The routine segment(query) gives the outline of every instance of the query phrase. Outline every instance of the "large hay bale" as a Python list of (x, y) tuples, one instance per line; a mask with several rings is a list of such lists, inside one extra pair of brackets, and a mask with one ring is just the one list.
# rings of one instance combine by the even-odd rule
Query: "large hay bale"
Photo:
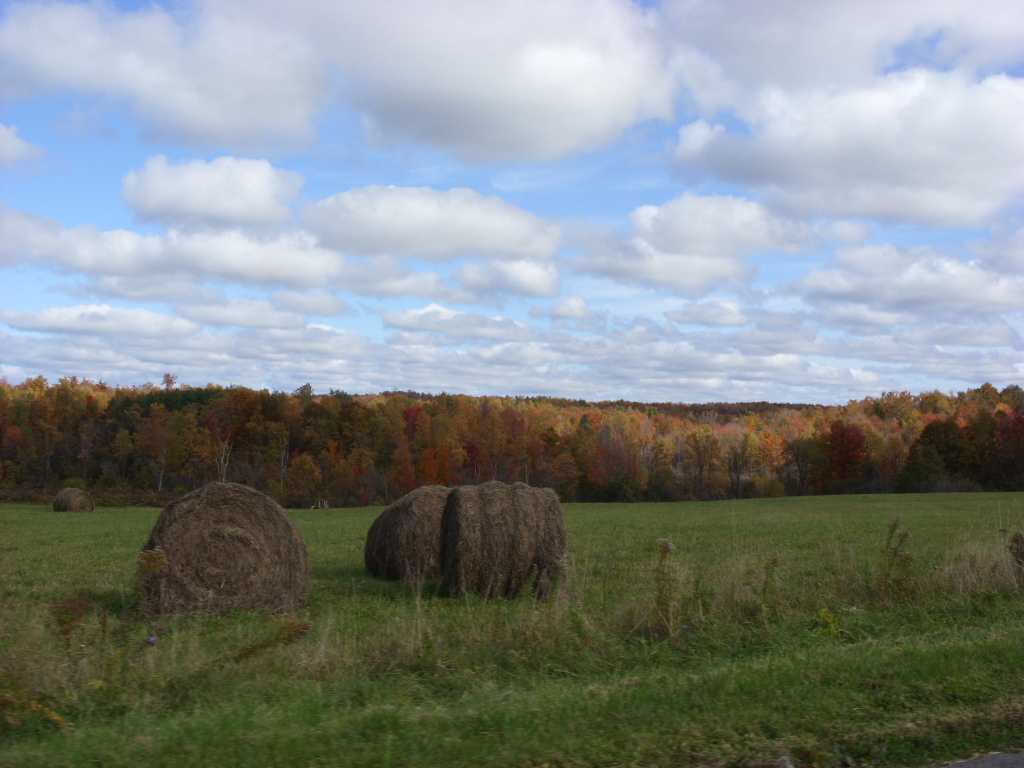
[(89, 512), (94, 511), (94, 503), (90, 495), (86, 492), (77, 488), (68, 487), (63, 489), (56, 494), (53, 503), (53, 510), (58, 511)]
[(197, 613), (213, 614), (235, 609), (275, 612), (293, 612), (303, 604), (309, 588), (309, 560), (305, 542), (286, 512), (268, 496), (249, 487), (231, 483), (211, 483), (171, 503), (161, 513), (144, 548), (138, 575), (141, 607), (148, 612), (164, 614)]
[(441, 536), (441, 519), (451, 489), (443, 486), (423, 486), (410, 492), (386, 508), (375, 520), (368, 531), (364, 551), (364, 563), (369, 573), (377, 578), (403, 580), (416, 585), (440, 575), (439, 561)]
[(488, 598), (514, 598), (520, 595), (533, 574), (533, 595), (539, 599), (546, 598), (564, 573), (567, 541), (564, 517), (557, 495), (552, 489), (533, 488), (521, 483), (510, 485), (494, 481), (477, 486), (462, 486), (454, 489), (448, 498), (442, 519), (441, 536), (441, 592), (454, 596), (469, 592)]

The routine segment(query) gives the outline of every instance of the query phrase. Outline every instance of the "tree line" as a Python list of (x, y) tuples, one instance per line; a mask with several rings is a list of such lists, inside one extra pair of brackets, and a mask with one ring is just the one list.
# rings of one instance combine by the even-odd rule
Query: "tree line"
[(541, 397), (485, 397), (407, 392), (354, 395), (340, 391), (318, 394), (307, 384), (290, 393), (229, 386), (190, 387), (166, 373), (162, 383), (121, 388), (68, 376), (52, 384), (40, 376), (16, 385), (0, 378), (0, 498), (15, 499), (44, 498), (61, 487), (80, 487), (114, 503), (158, 503), (211, 481), (236, 481), (267, 492), (285, 506), (358, 506), (389, 503), (419, 485), (477, 483), (493, 479), (555, 488), (563, 501), (665, 501), (840, 493), (917, 492), (960, 490), (1024, 490), (1024, 390), (1013, 384), (1000, 391), (990, 384), (958, 393), (889, 392), (838, 406), (750, 403), (707, 404), (600, 402)]

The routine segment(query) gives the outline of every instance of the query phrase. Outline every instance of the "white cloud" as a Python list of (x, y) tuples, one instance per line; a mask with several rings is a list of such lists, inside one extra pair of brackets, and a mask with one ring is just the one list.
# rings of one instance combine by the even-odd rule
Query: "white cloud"
[(670, 117), (676, 83), (649, 15), (627, 0), (508, 0), (481, 5), (471, 0), (440, 0), (428, 4), (407, 0), (359, 0), (343, 3), (220, 0), (195, 4), (173, 14), (157, 7), (123, 13), (108, 5), (60, 3), (10, 5), (0, 32), (0, 55), (9, 65), (9, 92), (72, 89), (124, 102), (161, 137), (236, 147), (306, 143), (314, 136), (316, 116), (334, 97), (363, 110), (370, 132), (383, 139), (413, 139), (475, 161), (508, 160), (548, 161), (605, 146), (641, 120)]
[(188, 320), (207, 326), (227, 326), (257, 328), (290, 328), (304, 325), (305, 321), (299, 314), (277, 310), (268, 301), (254, 300), (229, 299), (216, 302), (191, 305), (182, 305), (178, 307), (178, 313)]
[(901, 328), (896, 331), (895, 336), (899, 342), (918, 348), (927, 345), (977, 348), (978, 347), (1011, 347), (1018, 350), (1022, 349), (1021, 336), (1003, 320), (988, 322), (978, 322), (954, 324), (929, 325)]
[(57, 221), (37, 217), (30, 213), (0, 209), (0, 224), (5, 234), (0, 253), (5, 263), (13, 264), (22, 259), (46, 261), (53, 261), (69, 269), (106, 274), (132, 274), (152, 268), (159, 260), (162, 246), (160, 238), (122, 230), (103, 232), (92, 226), (81, 226), (65, 230)]
[(306, 210), (304, 218), (307, 226), (329, 246), (343, 252), (362, 255), (390, 254), (436, 260), (445, 260), (467, 255), (485, 255), (512, 258), (552, 258), (561, 238), (560, 227), (495, 197), (489, 197), (468, 189), (455, 189), (445, 192), (424, 188), (374, 186), (347, 191), (321, 201)]
[(288, 311), (300, 314), (324, 317), (334, 317), (351, 313), (352, 309), (346, 302), (335, 295), (322, 290), (304, 291), (279, 291), (270, 295), (271, 301), (276, 305)]
[(302, 232), (286, 233), (270, 238), (255, 238), (235, 230), (221, 232), (188, 234), (172, 231), (167, 238), (166, 255), (171, 264), (222, 279), (246, 283), (264, 283), (303, 287), (319, 286), (337, 279), (342, 272), (343, 260), (332, 252), (319, 247), (312, 236)]
[(0, 55), (8, 69), (6, 88), (13, 94), (71, 89), (128, 102), (137, 116), (151, 125), (154, 132), (164, 137), (249, 147), (282, 141), (293, 144), (312, 139), (313, 119), (323, 100), (323, 73), (305, 42), (285, 28), (254, 23), (226, 6), (202, 5), (177, 17), (158, 7), (120, 13), (107, 4), (53, 3), (13, 3), (7, 7), (0, 30)]
[(789, 91), (767, 86), (742, 112), (750, 133), (714, 129), (702, 120), (682, 128), (675, 156), (686, 170), (697, 169), (731, 181), (759, 186), (774, 204), (800, 214), (875, 217), (949, 226), (977, 224), (1024, 192), (1024, 134), (1015, 128), (1024, 121), (1024, 79), (995, 74), (977, 83), (961, 72), (936, 72), (919, 69), (893, 73), (856, 88)]
[(548, 307), (540, 306), (532, 306), (527, 313), (530, 318), (547, 320), (551, 322), (552, 328), (562, 330), (575, 330), (587, 332), (596, 332), (606, 327), (609, 312), (603, 310), (599, 311), (591, 309), (586, 298), (580, 295), (573, 295), (565, 298)]
[(43, 154), (43, 150), (26, 142), (18, 136), (19, 131), (16, 126), (7, 126), (0, 122), (0, 165), (10, 167), (17, 163), (33, 159)]
[(286, 233), (270, 237), (255, 237), (236, 230), (191, 233), (172, 230), (165, 236), (145, 235), (123, 230), (100, 231), (90, 225), (64, 229), (56, 222), (20, 212), (0, 209), (0, 221), (7, 239), (0, 252), (0, 261), (14, 263), (21, 259), (55, 262), (66, 268), (96, 275), (188, 275), (194, 278), (234, 281), (249, 284), (275, 284), (297, 287), (313, 287), (333, 281), (341, 275), (344, 263), (340, 256), (318, 246), (312, 236), (301, 232)]
[(552, 318), (566, 320), (583, 320), (590, 319), (593, 315), (585, 298), (581, 296), (572, 296), (556, 303), (551, 309), (550, 314)]
[(1024, 227), (1006, 234), (1000, 232), (987, 242), (976, 244), (976, 249), (988, 265), (995, 270), (1011, 274), (1019, 274), (1024, 273)]
[(801, 251), (809, 244), (810, 236), (802, 226), (773, 216), (759, 203), (737, 197), (717, 195), (702, 196), (687, 193), (661, 206), (646, 205), (634, 210), (630, 217), (634, 236), (642, 239), (661, 252), (686, 253), (733, 258), (751, 255), (767, 250)]
[(822, 227), (821, 234), (825, 237), (839, 242), (845, 245), (862, 245), (870, 236), (872, 231), (871, 227), (867, 222), (861, 221), (840, 220), (829, 222)]
[(115, 308), (108, 305), (83, 305), (79, 306), (50, 308), (37, 311), (0, 311), (0, 320), (10, 327), (22, 331), (108, 337), (132, 336), (155, 338), (167, 337), (172, 338), (195, 333), (200, 330), (198, 325), (185, 319), (160, 314), (144, 309)]
[(427, 4), (402, 0), (359, 0), (337, 4), (299, 3), (284, 7), (274, 1), (261, 3), (276, 20), (287, 14), (302, 24), (343, 71), (349, 97), (368, 114), (372, 130), (384, 139), (408, 138), (442, 148), (471, 161), (507, 160), (550, 161), (605, 145), (642, 120), (670, 117), (676, 82), (664, 65), (664, 53), (649, 17), (637, 6), (625, 0), (526, 0), (480, 4), (471, 0), (439, 0)]
[(580, 271), (604, 275), (623, 282), (668, 288), (684, 295), (702, 295), (721, 285), (745, 281), (751, 277), (753, 271), (742, 259), (769, 250), (797, 251), (807, 247), (811, 240), (806, 228), (771, 215), (760, 203), (729, 196), (700, 196), (687, 193), (661, 206), (642, 206), (631, 213), (631, 235), (627, 241), (607, 236), (594, 238), (585, 247), (585, 254), (576, 260), (575, 268)]
[(484, 264), (468, 263), (458, 269), (454, 277), (459, 280), (464, 289), (482, 294), (504, 294), (511, 293), (525, 296), (542, 297), (555, 295), (558, 290), (559, 275), (557, 267), (553, 263), (522, 260)]
[(163, 155), (149, 158), (141, 170), (129, 172), (123, 179), (122, 192), (125, 199), (143, 219), (185, 226), (200, 224), (231, 226), (257, 225), (284, 222), (291, 214), (289, 204), (297, 195), (304, 181), (300, 174), (275, 168), (266, 160), (221, 157), (209, 162), (197, 160), (169, 164)]
[[(974, 0), (905, 0), (896, 4), (888, 0), (861, 0), (845, 3), (822, 3), (815, 0), (778, 0), (769, 4), (758, 0), (731, 0), (727, 3), (711, 3), (700, 0), (666, 0), (662, 4), (662, 18), (667, 31), (686, 54), (681, 69), (689, 86), (708, 98), (711, 87), (733, 89), (732, 105), (745, 89), (772, 84), (793, 89), (857, 86), (888, 70), (927, 66), (942, 70), (957, 68), (985, 74), (998, 73), (1021, 62), (1019, 30), (1024, 26), (1024, 10), (1016, 0), (990, 0), (981, 14)], [(701, 60), (712, 62), (719, 73), (712, 79)], [(696, 62), (688, 61), (696, 50), (701, 54)]]
[(378, 257), (366, 260), (348, 260), (344, 274), (343, 287), (359, 295), (384, 299), (411, 296), (415, 296), (436, 301), (446, 301), (456, 303), (475, 303), (479, 297), (472, 293), (452, 287), (451, 282), (434, 271), (414, 271), (406, 267), (397, 259), (390, 257)]
[(69, 286), (68, 293), (74, 297), (95, 299), (97, 297), (135, 302), (207, 303), (220, 301), (224, 297), (222, 292), (196, 283), (194, 279), (184, 276), (162, 276), (157, 280), (146, 274), (132, 275), (88, 275), (79, 283)]
[(862, 334), (883, 332), (895, 326), (915, 322), (916, 318), (913, 314), (903, 312), (879, 310), (860, 304), (845, 304), (826, 308), (822, 313), (822, 321), (828, 326), (841, 329), (848, 333)]
[(741, 327), (747, 325), (750, 321), (739, 302), (731, 301), (707, 301), (703, 302), (691, 302), (685, 305), (683, 309), (670, 311), (664, 313), (667, 319), (679, 324), (724, 327)]
[(862, 304), (881, 311), (944, 314), (965, 312), (986, 314), (1024, 310), (1024, 277), (998, 275), (978, 262), (966, 262), (938, 255), (928, 248), (901, 248), (889, 245), (841, 250), (833, 260), (832, 269), (812, 271), (798, 282), (798, 287), (812, 303), (824, 306), (838, 301)]
[(530, 340), (534, 336), (533, 332), (522, 323), (507, 318), (497, 317), (487, 317), (476, 313), (456, 311), (436, 304), (432, 304), (420, 309), (397, 311), (385, 311), (380, 314), (386, 327), (417, 332), (427, 332), (439, 334), (443, 337), (455, 337), (461, 339), (493, 339), (523, 341)]

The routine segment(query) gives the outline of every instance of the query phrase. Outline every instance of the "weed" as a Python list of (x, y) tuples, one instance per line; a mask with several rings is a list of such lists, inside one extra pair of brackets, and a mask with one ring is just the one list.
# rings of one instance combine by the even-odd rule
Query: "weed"
[(879, 601), (884, 605), (888, 605), (895, 597), (911, 597), (915, 587), (912, 571), (914, 556), (906, 546), (911, 537), (910, 529), (902, 527), (901, 517), (897, 516), (889, 526), (880, 569), (877, 578), (877, 593)]
[(66, 719), (55, 711), (41, 702), (39, 695), (30, 693), (5, 670), (0, 668), (0, 735), (6, 732), (14, 731), (26, 725), (26, 720), (39, 719), (61, 730), (69, 730), (72, 726)]
[(832, 614), (827, 608), (823, 607), (819, 610), (815, 628), (813, 632), (816, 636), (835, 641), (839, 641), (850, 637), (850, 633), (842, 627), (839, 619)]
[(273, 648), (293, 644), (305, 638), (313, 626), (312, 622), (288, 616), (273, 616), (269, 618), (273, 629), (271, 633), (260, 639), (249, 643), (237, 650), (222, 654), (190, 674), (179, 679), (170, 679), (165, 682), (174, 702), (179, 704), (192, 696), (197, 687), (215, 672), (228, 666), (252, 659)]
[(1024, 578), (1024, 535), (1020, 532), (1015, 532), (1010, 538), (1009, 542), (1006, 546), (1011, 556), (1019, 584)]
[(779, 558), (773, 555), (767, 558), (764, 565), (764, 572), (760, 590), (761, 614), (765, 625), (774, 617), (780, 606), (781, 600), (781, 588), (778, 580), (777, 573), (780, 563)]
[(50, 607), (50, 612), (54, 625), (54, 633), (61, 641), (70, 661), (72, 636), (75, 630), (80, 624), (90, 608), (86, 590), (78, 589), (72, 594)]

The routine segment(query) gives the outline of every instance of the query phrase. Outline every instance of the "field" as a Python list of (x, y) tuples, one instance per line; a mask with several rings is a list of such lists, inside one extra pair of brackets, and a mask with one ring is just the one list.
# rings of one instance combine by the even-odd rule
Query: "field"
[(146, 621), (134, 615), (132, 584), (139, 550), (158, 514), (156, 509), (106, 508), (90, 514), (56, 513), (39, 506), (7, 504), (0, 512), (0, 766), (575, 766), (777, 766), (783, 756), (798, 766), (926, 766), (1024, 745), (1024, 547), (1014, 547), (1012, 535), (1024, 530), (1024, 493), (822, 497), (700, 503), (566, 506), (570, 554), (570, 597), (550, 603), (440, 598), (431, 583), (421, 589), (369, 579), (362, 565), (363, 537), (380, 508), (292, 511), (311, 551), (313, 586), (302, 614), (284, 620), (251, 613)]

